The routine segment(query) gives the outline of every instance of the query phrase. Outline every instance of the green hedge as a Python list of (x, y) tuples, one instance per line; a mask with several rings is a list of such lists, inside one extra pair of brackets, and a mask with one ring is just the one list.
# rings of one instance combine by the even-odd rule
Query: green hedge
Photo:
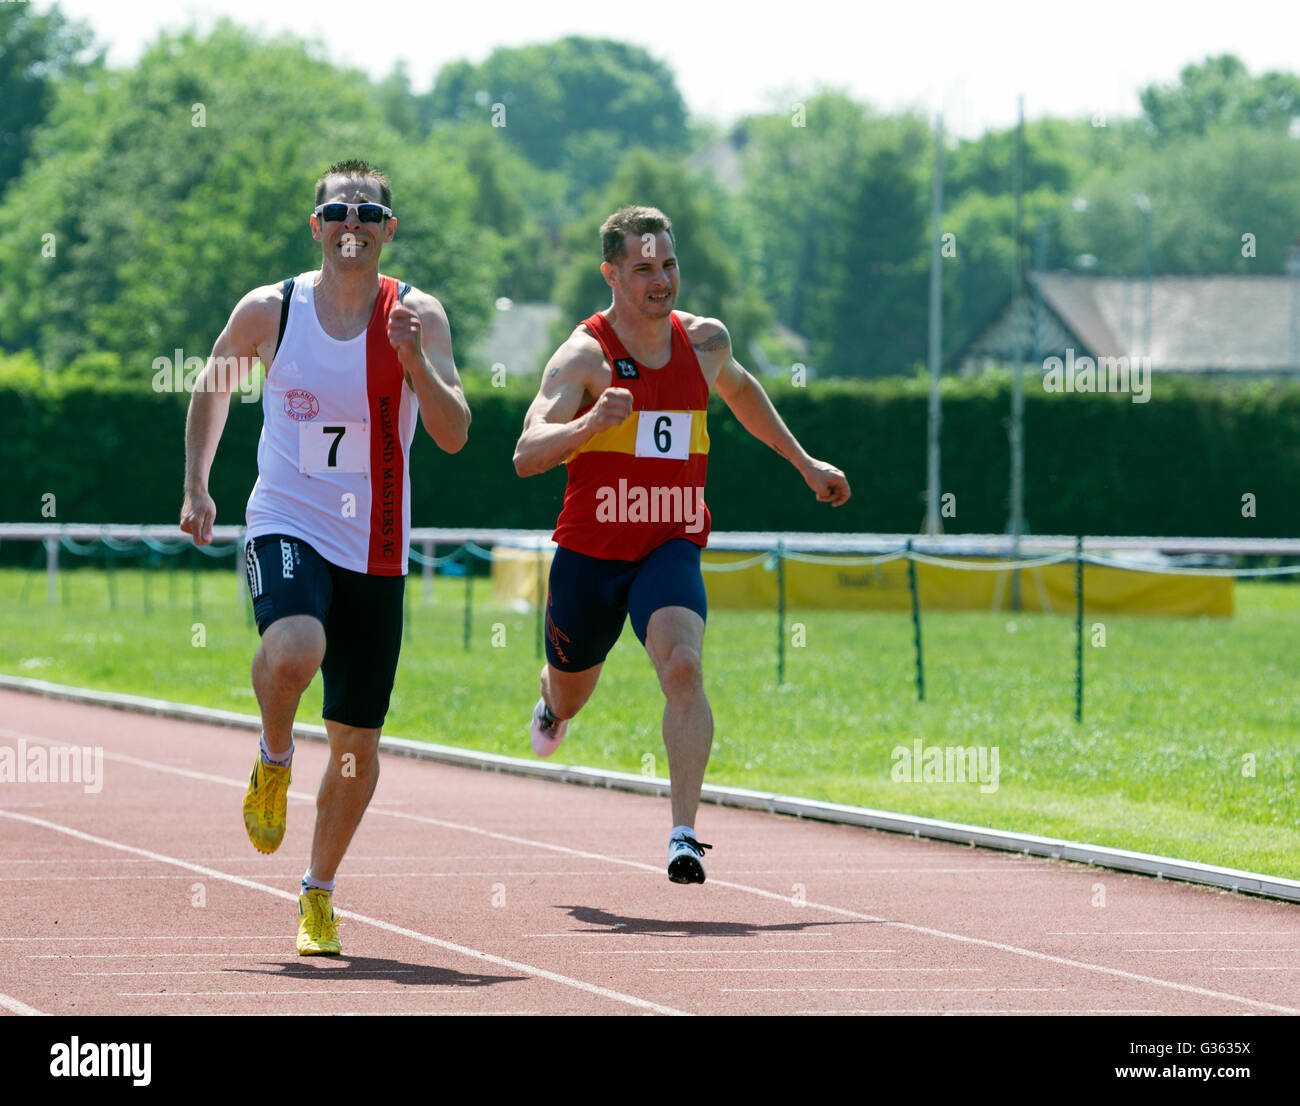
[[(1026, 396), (1027, 514), (1033, 532), (1052, 533), (1283, 536), (1300, 532), (1300, 383), (1233, 384), (1155, 380), (1150, 403), (1134, 404), (1127, 396), (1048, 394), (1032, 385)], [(926, 386), (920, 378), (879, 381), (817, 381), (802, 389), (780, 381), (768, 389), (787, 422), (810, 452), (845, 469), (854, 490), (850, 504), (835, 510), (817, 503), (793, 469), (746, 433), (715, 397), (710, 413), (711, 454), (708, 498), (717, 530), (751, 529), (916, 532), (924, 518)], [(94, 385), (93, 363), (71, 383), (45, 383), (32, 366), (11, 361), (0, 373), (0, 434), (7, 473), (0, 485), (0, 520), (41, 521), (42, 494), (55, 493), (59, 521), (173, 522), (178, 518), (183, 470), (185, 397), (153, 393), (147, 385)], [(543, 528), (553, 525), (563, 496), (563, 468), (521, 482), (512, 469), (511, 454), (536, 381), (495, 389), (479, 377), (466, 380), (474, 417), (468, 446), (456, 456), (443, 455), (420, 430), (412, 454), (414, 524)], [(944, 520), (946, 532), (1001, 532), (1007, 522), (1009, 383), (992, 375), (975, 381), (947, 380), (943, 392), (943, 491), (955, 494), (956, 516)], [(235, 401), (220, 445), (211, 484), (220, 523), (239, 523), (255, 476), (261, 406)], [(1255, 495), (1257, 518), (1242, 517), (1243, 494)]]

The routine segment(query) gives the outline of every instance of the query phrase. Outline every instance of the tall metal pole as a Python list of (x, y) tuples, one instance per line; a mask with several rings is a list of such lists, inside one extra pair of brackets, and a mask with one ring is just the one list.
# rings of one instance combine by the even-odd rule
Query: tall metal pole
[(932, 242), (929, 299), (929, 344), (928, 357), (930, 380), (928, 409), (927, 504), (925, 533), (936, 536), (942, 529), (939, 510), (940, 484), (940, 439), (941, 423), (940, 390), (942, 327), (941, 267), (942, 262), (941, 243), (942, 236), (941, 223), (943, 184), (943, 118), (941, 112), (936, 116), (931, 225)]
[(1134, 198), (1142, 218), (1142, 263), (1144, 283), (1144, 327), (1142, 355), (1149, 357), (1151, 353), (1152, 305), (1152, 254), (1153, 250), (1152, 235), (1152, 208), (1149, 198), (1144, 194), (1138, 193)]
[[(1024, 107), (1024, 99), (1022, 94), (1018, 99), (1018, 126), (1013, 178), (1015, 203), (1012, 317), (1016, 348), (1013, 370), (1012, 406), (1010, 427), (1011, 463), (1009, 532), (1012, 538), (1013, 558), (1019, 560), (1021, 536), (1024, 530), (1024, 447), (1023, 443), (1025, 334), (1022, 306), (1021, 241), (1022, 233)], [(1011, 576), (1011, 609), (1017, 611), (1021, 608), (1020, 572), (1013, 569)]]
[(1291, 313), (1291, 352), (1290, 363), (1293, 370), (1300, 371), (1300, 241), (1289, 249), (1287, 256), (1287, 266), (1291, 281), (1292, 296)]

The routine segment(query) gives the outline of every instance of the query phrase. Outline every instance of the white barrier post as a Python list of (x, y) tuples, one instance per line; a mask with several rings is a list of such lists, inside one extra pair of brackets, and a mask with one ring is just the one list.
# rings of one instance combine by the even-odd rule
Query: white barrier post
[(57, 605), (59, 545), (59, 539), (55, 537), (46, 537), (44, 541), (46, 552), (47, 590), (47, 605), (52, 606)]

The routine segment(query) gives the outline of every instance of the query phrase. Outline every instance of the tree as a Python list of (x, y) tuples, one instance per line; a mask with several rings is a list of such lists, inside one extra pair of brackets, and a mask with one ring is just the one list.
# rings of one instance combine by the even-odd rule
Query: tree
[[(1135, 158), (1120, 173), (1097, 173), (1082, 185), (1090, 203), (1086, 215), (1062, 224), (1062, 243), (1071, 254), (1092, 253), (1107, 272), (1141, 273), (1141, 220), (1135, 196), (1148, 196), (1152, 211), (1152, 270), (1157, 273), (1228, 273), (1281, 274), (1300, 225), (1300, 143), (1284, 134), (1265, 130), (1218, 127), (1200, 138), (1189, 136)], [(1249, 234), (1251, 249), (1243, 252), (1243, 235)]]
[(65, 78), (82, 77), (102, 63), (102, 50), (90, 57), (92, 34), (85, 25), (69, 22), (57, 7), (38, 15), (29, 5), (5, 4), (0, 7), (0, 199), (12, 180), (17, 178), (30, 151), (31, 136), (46, 117), (52, 105), (56, 84)]
[(546, 170), (561, 169), (577, 183), (574, 198), (609, 181), (623, 152), (636, 146), (666, 151), (683, 149), (687, 141), (686, 108), (671, 71), (640, 47), (620, 42), (571, 36), (552, 43), (497, 49), (479, 66), (460, 61), (443, 67), (428, 98), (425, 114), (430, 121), (492, 121), (533, 164)]
[(746, 181), (742, 196), (761, 252), (757, 271), (764, 274), (763, 288), (781, 322), (810, 339), (816, 367), (825, 374), (858, 375), (904, 372), (925, 355), (926, 177), (930, 139), (924, 123), (915, 117), (879, 117), (838, 92), (809, 98), (800, 114), (754, 117), (743, 123)]
[(88, 349), (115, 352), (144, 380), (157, 356), (206, 355), (235, 303), (248, 289), (320, 266), (319, 248), (308, 232), (315, 179), (333, 160), (361, 156), (386, 169), (393, 180), (398, 237), (385, 251), (384, 270), (411, 281), (445, 301), (456, 341), (466, 343), (486, 328), (501, 273), (500, 237), (473, 224), (474, 182), (454, 151), (414, 146), (387, 126), (369, 81), (320, 61), (295, 39), (264, 41), (224, 21), (204, 38), (193, 31), (159, 37), (131, 71), (105, 73), (94, 85), (65, 81), (49, 121), (35, 136), (37, 155), (0, 206), (0, 282), (9, 293), (0, 305), (0, 335), (10, 347), (36, 347), (47, 367), (61, 366)]
[(709, 177), (689, 172), (681, 161), (669, 161), (650, 151), (636, 150), (626, 156), (604, 192), (565, 230), (563, 255), (570, 259), (561, 270), (554, 299), (564, 308), (560, 339), (580, 320), (611, 305), (610, 290), (600, 272), (601, 257), (599, 227), (611, 212), (633, 203), (657, 207), (670, 218), (681, 277), (679, 306), (692, 314), (720, 318), (729, 329), (737, 358), (744, 364), (750, 343), (771, 316), (752, 276), (754, 251), (739, 211), (728, 209), (728, 201)]
[(1204, 62), (1187, 66), (1180, 72), (1178, 81), (1170, 85), (1151, 84), (1139, 94), (1145, 118), (1158, 142), (1165, 143), (1181, 137), (1202, 135), (1219, 126), (1239, 127), (1285, 133), (1300, 114), (1300, 78), (1290, 73), (1271, 71), (1252, 78), (1243, 63), (1233, 55), (1206, 57)]
[(430, 139), (429, 146), (458, 151), (475, 185), (471, 211), (474, 222), (501, 236), (503, 272), (496, 294), (523, 301), (549, 300), (557, 268), (556, 249), (566, 183), (559, 172), (547, 173), (532, 166), (496, 129), (481, 123), (439, 124)]

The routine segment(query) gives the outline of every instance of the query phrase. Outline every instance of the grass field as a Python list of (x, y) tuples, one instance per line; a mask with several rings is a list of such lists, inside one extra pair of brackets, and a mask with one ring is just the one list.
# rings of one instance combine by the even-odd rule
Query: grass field
[[(776, 614), (714, 611), (706, 640), (705, 676), (717, 727), (708, 781), (1147, 851), (1294, 878), (1300, 877), (1300, 672), (1300, 586), (1239, 583), (1234, 620), (1197, 620), (1106, 617), (1104, 648), (1086, 640), (1085, 722), (1073, 721), (1074, 626), (1059, 616), (932, 612), (924, 616), (927, 702), (916, 702), (910, 620), (904, 615), (795, 610), (788, 613), (785, 684), (776, 685)], [(111, 610), (105, 572), (86, 568), (64, 573), (66, 602), (47, 608), (41, 574), (0, 569), (0, 672), (257, 713), (247, 673), (258, 638), (233, 570), (202, 573), (196, 615), (189, 570), (149, 572), (149, 611), (140, 570), (114, 570), (117, 608)], [(407, 635), (386, 733), (520, 756), (530, 756), (526, 725), (538, 692), (535, 617), (493, 604), (487, 580), (475, 580), (470, 652), (462, 650), (464, 580), (438, 576), (430, 603), (415, 576), (408, 587)], [(662, 698), (648, 660), (628, 628), (609, 660), (594, 699), (572, 724), (561, 756), (571, 763), (667, 775), (659, 727)], [(968, 783), (897, 782), (893, 751), (918, 739), (926, 746), (997, 746), (1000, 771), (996, 791)], [(319, 723), (319, 676), (303, 700), (298, 719)], [(803, 647), (792, 645), (792, 624), (803, 624)], [(581, 791), (569, 800), (580, 811)]]

